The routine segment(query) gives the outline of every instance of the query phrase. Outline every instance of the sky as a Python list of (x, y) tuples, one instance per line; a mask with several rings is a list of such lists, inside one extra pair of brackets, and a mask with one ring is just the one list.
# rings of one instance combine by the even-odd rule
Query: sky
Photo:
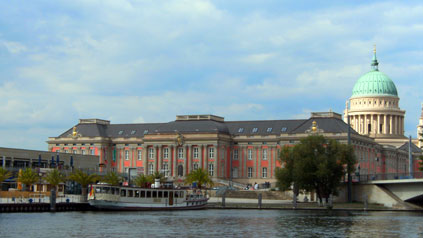
[(113, 123), (167, 122), (175, 120), (175, 115), (198, 114), (215, 114), (229, 120), (261, 120), (309, 118), (311, 112), (332, 110), (341, 114), (358, 78), (370, 70), (374, 44), (376, 44), (380, 71), (388, 75), (395, 83), (399, 94), (401, 109), (406, 110), (405, 134), (416, 137), (416, 127), (421, 113), (423, 64), (423, 3), (418, 1), (336, 1), (212, 0), (83, 0), (61, 1), (0, 1), (0, 147), (46, 150), (48, 137), (55, 137), (77, 124), (80, 118), (97, 118), (109, 120)]

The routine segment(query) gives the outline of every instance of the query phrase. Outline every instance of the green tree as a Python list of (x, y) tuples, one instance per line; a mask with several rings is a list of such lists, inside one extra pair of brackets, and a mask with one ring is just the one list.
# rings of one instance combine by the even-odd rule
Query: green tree
[(158, 172), (160, 171), (155, 171), (153, 174), (149, 175), (149, 179), (152, 183), (156, 180), (154, 179), (160, 179), (160, 183), (164, 183), (166, 180), (166, 179), (163, 173)]
[(37, 173), (32, 170), (31, 168), (27, 168), (21, 172), (18, 176), (18, 182), (19, 182), (26, 185), (27, 188), (25, 188), (25, 190), (31, 187), (31, 186), (39, 180), (39, 177)]
[(115, 186), (120, 184), (123, 180), (123, 179), (118, 173), (111, 171), (113, 172), (108, 172), (101, 180), (101, 181)]
[(12, 173), (6, 169), (5, 169), (2, 167), (0, 167), (0, 186), (4, 181), (12, 176)]
[(66, 177), (60, 171), (56, 169), (52, 169), (54, 170), (49, 171), (44, 178), (44, 180), (48, 182), (51, 186), (52, 184), (52, 191), (56, 192), (56, 189), (59, 184), (66, 181)]
[(276, 177), (278, 186), (282, 190), (287, 190), (293, 184), (299, 189), (307, 191), (315, 191), (320, 201), (324, 198), (327, 203), (330, 195), (337, 195), (340, 186), (342, 182), (342, 178), (348, 171), (352, 172), (355, 163), (355, 160), (352, 146), (342, 144), (335, 140), (329, 139), (319, 135), (311, 135), (301, 140), (300, 143), (291, 148), (285, 148), (281, 151), (280, 158), (283, 168), (276, 168)]
[(146, 176), (143, 174), (138, 174), (138, 176), (133, 180), (136, 186), (139, 187), (143, 187), (143, 188), (147, 187), (148, 182), (149, 183), (152, 183), (153, 181), (151, 176)]
[(201, 189), (203, 185), (207, 186), (213, 186), (213, 182), (206, 170), (202, 169), (196, 169), (187, 174), (185, 180), (185, 184), (191, 184), (195, 182), (196, 182), (199, 189)]
[(96, 174), (90, 174), (86, 173), (81, 170), (76, 170), (76, 171), (72, 173), (69, 177), (69, 179), (76, 182), (80, 184), (81, 186), (82, 197), (84, 202), (87, 200), (87, 186), (92, 183), (94, 183), (99, 180), (100, 180), (100, 177)]
[(423, 171), (423, 156), (419, 156), (419, 171)]

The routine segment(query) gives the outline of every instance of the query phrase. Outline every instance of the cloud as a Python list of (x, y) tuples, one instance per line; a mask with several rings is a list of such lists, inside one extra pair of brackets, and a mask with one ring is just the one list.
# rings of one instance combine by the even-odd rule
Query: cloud
[[(308, 118), (309, 112), (330, 108), (341, 113), (356, 80), (370, 69), (372, 44), (377, 44), (380, 69), (391, 77), (397, 85), (403, 107), (407, 112), (406, 129), (414, 132), (420, 108), (412, 103), (421, 100), (419, 88), (422, 66), (420, 59), (423, 54), (420, 40), (423, 36), (423, 6), (419, 3), (390, 2), (321, 4), (300, 8), (295, 4), (285, 4), (242, 2), (242, 7), (234, 3), (202, 0), (164, 1), (114, 1), (87, 0), (64, 2), (30, 2), (23, 6), (9, 2), (0, 4), (5, 13), (0, 16), (2, 31), (0, 38), (0, 115), (0, 134), (10, 138), (10, 146), (28, 144), (29, 148), (46, 149), (44, 141), (50, 136), (55, 136), (77, 123), (79, 118), (108, 118), (112, 123), (159, 122), (172, 121), (178, 114), (216, 114), (231, 120), (258, 119)], [(25, 141), (18, 138), (18, 132), (35, 128), (33, 135), (24, 132)]]

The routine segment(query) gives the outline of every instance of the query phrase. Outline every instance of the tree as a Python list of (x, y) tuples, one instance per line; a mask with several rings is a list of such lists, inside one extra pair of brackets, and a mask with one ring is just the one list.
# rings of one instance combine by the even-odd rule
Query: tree
[(282, 190), (287, 190), (294, 183), (298, 189), (302, 189), (308, 191), (315, 191), (320, 201), (324, 198), (327, 203), (330, 195), (337, 195), (340, 186), (342, 182), (342, 178), (347, 172), (348, 167), (351, 171), (354, 168), (355, 160), (352, 146), (342, 144), (335, 140), (329, 139), (319, 135), (311, 135), (301, 140), (300, 143), (291, 148), (285, 148), (281, 151), (280, 158), (283, 168), (276, 168), (276, 177), (278, 186)]
[(143, 188), (147, 187), (148, 183), (150, 183), (150, 185), (153, 181), (150, 176), (145, 176), (144, 174), (140, 174), (133, 180), (136, 186), (139, 187), (143, 187)]
[(18, 182), (19, 182), (26, 185), (26, 187), (31, 187), (32, 184), (36, 183), (39, 179), (39, 177), (37, 173), (35, 172), (30, 168), (27, 168), (21, 172), (18, 177)]
[(419, 169), (418, 167), (419, 171), (423, 171), (423, 156), (419, 156), (419, 161), (420, 159), (419, 164)]
[(162, 183), (166, 181), (166, 179), (163, 173), (158, 172), (160, 171), (155, 171), (153, 174), (149, 175), (149, 181), (150, 179), (152, 183), (156, 180), (154, 179), (159, 179), (160, 181), (160, 183)]
[(66, 181), (66, 177), (58, 170), (56, 169), (52, 169), (54, 170), (49, 171), (44, 178), (44, 180), (48, 182), (52, 187), (52, 192), (55, 193), (56, 193), (56, 189), (59, 184), (65, 181)]
[(92, 183), (94, 183), (99, 180), (99, 176), (96, 174), (90, 174), (86, 173), (81, 170), (76, 170), (76, 171), (72, 173), (69, 177), (69, 179), (74, 181), (80, 184), (81, 186), (82, 197), (84, 202), (86, 201), (87, 197), (87, 186)]
[(185, 182), (187, 184), (191, 184), (195, 182), (196, 182), (199, 189), (201, 189), (203, 185), (208, 186), (206, 185), (213, 186), (213, 182), (206, 170), (202, 169), (197, 169), (190, 172), (190, 173), (186, 175)]
[(121, 183), (123, 179), (120, 175), (115, 172), (111, 171), (113, 172), (108, 172), (102, 179), (101, 181), (115, 186), (120, 184)]
[(4, 181), (12, 176), (12, 173), (6, 169), (5, 169), (2, 167), (0, 167), (0, 186)]

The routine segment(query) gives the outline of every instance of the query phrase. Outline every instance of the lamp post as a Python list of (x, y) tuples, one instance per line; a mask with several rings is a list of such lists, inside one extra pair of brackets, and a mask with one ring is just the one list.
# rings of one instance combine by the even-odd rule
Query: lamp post
[(42, 186), (41, 182), (42, 184), (42, 175), (40, 167), (39, 170), (39, 174), (38, 172), (39, 178), (39, 182), (40, 186), (39, 193), (39, 203), (41, 203), (41, 198)]

